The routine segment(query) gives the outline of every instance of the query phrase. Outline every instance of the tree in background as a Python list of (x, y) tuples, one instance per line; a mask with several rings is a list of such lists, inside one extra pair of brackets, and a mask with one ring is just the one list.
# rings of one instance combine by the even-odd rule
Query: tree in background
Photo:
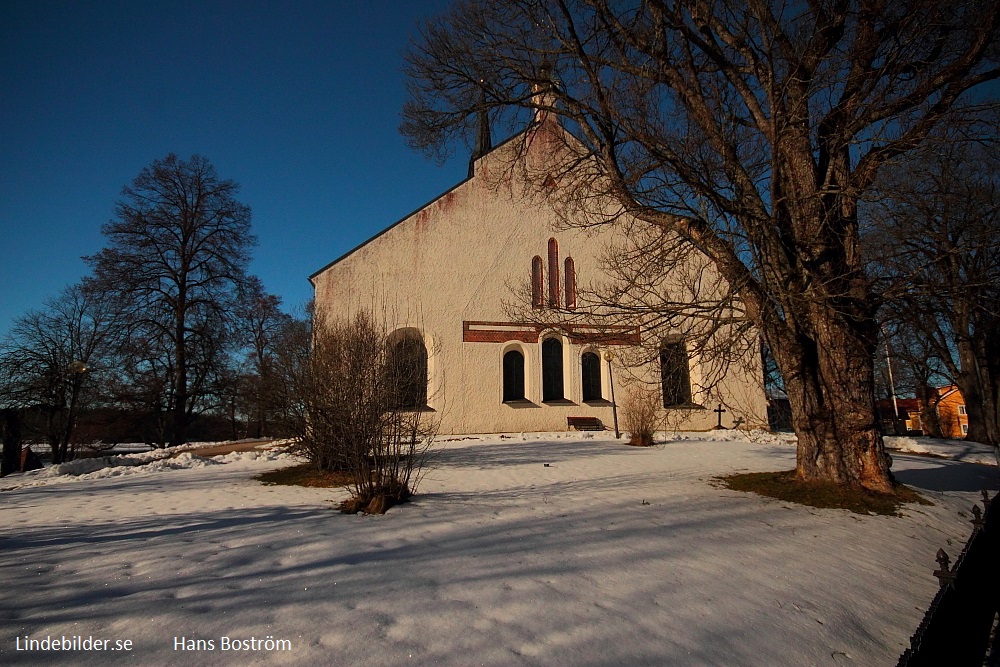
[(885, 283), (886, 304), (882, 314), (900, 359), (916, 372), (927, 385), (935, 378), (958, 385), (968, 412), (968, 439), (995, 445), (1000, 444), (1000, 158), (997, 154), (997, 136), (982, 144), (954, 132), (886, 172), (879, 182), (878, 195), (867, 209), (872, 227), (867, 237), (873, 272)]
[(109, 388), (109, 399), (130, 415), (131, 429), (147, 444), (163, 446), (168, 441), (169, 411), (172, 400), (172, 379), (174, 375), (172, 348), (163, 337), (147, 338), (137, 335), (130, 335), (123, 346), (118, 373), (119, 383)]
[[(936, 387), (948, 382), (947, 372), (926, 338), (903, 322), (894, 321), (887, 316), (888, 310), (882, 310), (882, 317), (884, 337), (876, 357), (876, 398), (889, 400), (895, 398), (915, 396), (920, 402), (920, 428), (924, 435), (935, 437), (944, 437), (937, 407), (941, 397), (937, 392), (927, 390), (931, 387)], [(897, 420), (894, 429), (900, 432), (904, 425)]]
[[(512, 124), (536, 114), (536, 129), (522, 137), (542, 136), (560, 147), (536, 177), (539, 188), (561, 194), (556, 203), (568, 225), (610, 224), (673, 244), (676, 238), (715, 264), (730, 293), (718, 299), (717, 317), (753, 321), (781, 370), (798, 441), (797, 477), (889, 492), (894, 488), (873, 405), (878, 297), (865, 271), (859, 233), (858, 202), (872, 189), (879, 171), (891, 160), (920, 146), (936, 126), (970, 108), (968, 91), (999, 76), (997, 51), (1000, 5), (989, 1), (881, 3), (828, 0), (808, 3), (663, 1), (651, 0), (623, 5), (599, 0), (474, 0), (459, 3), (443, 18), (427, 24), (407, 56), (410, 94), (401, 129), (413, 146), (441, 154), (455, 136), (471, 137), (478, 112)], [(684, 315), (685, 303), (648, 303), (653, 314)], [(560, 118), (563, 131), (543, 131), (545, 118)], [(710, 312), (692, 314), (710, 321)]]
[[(0, 477), (19, 471), (21, 467), (20, 462), (22, 451), (22, 436), (21, 432), (22, 420), (21, 411), (16, 408), (0, 407), (0, 443), (2, 443), (2, 458), (0, 458)], [(0, 376), (0, 387), (4, 381)]]
[(278, 353), (278, 346), (285, 328), (290, 325), (292, 317), (280, 310), (281, 299), (266, 292), (259, 278), (251, 276), (245, 284), (241, 293), (237, 310), (237, 329), (246, 352), (239, 384), (240, 403), (247, 414), (250, 437), (262, 437), (271, 434), (283, 390), (281, 386), (283, 381), (276, 369), (275, 357)]
[(172, 154), (147, 166), (123, 191), (113, 219), (102, 228), (109, 246), (85, 260), (93, 267), (96, 282), (106, 293), (119, 295), (127, 304), (135, 374), (151, 376), (144, 388), (159, 392), (157, 405), (163, 409), (166, 441), (173, 446), (185, 442), (189, 423), (205, 398), (218, 365), (224, 361), (231, 313), (240, 289), (245, 283), (249, 252), (256, 242), (250, 230), (250, 209), (235, 199), (240, 187), (233, 181), (220, 179), (207, 159), (196, 155), (185, 161)]
[(17, 320), (0, 350), (0, 371), (6, 408), (42, 412), (44, 419), (43, 436), (51, 447), (53, 462), (58, 463), (71, 459), (74, 453), (73, 429), (81, 407), (93, 403), (97, 396), (97, 389), (116, 365), (115, 357), (122, 343), (123, 315), (119, 303), (97, 292), (89, 282), (67, 288), (57, 297), (47, 300), (42, 309), (28, 312)]
[(274, 381), (269, 394), (272, 424), (276, 430), (285, 435), (299, 435), (305, 433), (308, 421), (307, 417), (308, 389), (310, 382), (310, 362), (312, 349), (312, 302), (308, 303), (303, 316), (295, 315), (281, 325), (276, 336), (271, 368), (274, 375)]

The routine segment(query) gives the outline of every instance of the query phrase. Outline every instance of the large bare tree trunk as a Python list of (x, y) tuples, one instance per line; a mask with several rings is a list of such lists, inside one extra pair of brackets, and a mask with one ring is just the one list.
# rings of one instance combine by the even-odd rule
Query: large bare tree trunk
[(774, 354), (783, 375), (792, 417), (792, 425), (798, 439), (796, 471), (801, 481), (823, 481), (888, 493), (893, 491), (894, 481), (890, 471), (891, 460), (885, 453), (874, 405), (873, 386), (874, 363), (871, 351), (871, 338), (831, 309), (817, 307), (812, 310), (812, 334), (800, 331), (793, 336), (781, 336), (787, 343), (775, 345)]
[(997, 412), (997, 398), (990, 376), (990, 363), (986, 356), (975, 349), (971, 343), (963, 341), (957, 344), (961, 369), (955, 380), (965, 402), (968, 420), (968, 431), (966, 436), (967, 440), (994, 445), (1000, 444), (1000, 425)]
[(985, 417), (987, 424), (992, 425), (994, 439), (990, 442), (994, 447), (997, 455), (998, 465), (1000, 465), (1000, 329), (994, 327), (986, 337), (984, 355), (986, 363), (985, 375), (988, 395), (984, 397), (984, 407), (987, 413)]

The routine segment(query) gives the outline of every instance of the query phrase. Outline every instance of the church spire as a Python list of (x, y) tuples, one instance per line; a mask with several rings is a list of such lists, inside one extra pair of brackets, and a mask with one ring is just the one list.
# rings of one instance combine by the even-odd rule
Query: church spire
[(474, 167), (475, 161), (482, 157), (492, 149), (492, 142), (486, 100), (486, 94), (485, 87), (481, 87), (480, 101), (477, 112), (477, 124), (475, 145), (470, 159), (468, 176), (471, 178), (474, 174)]
[(548, 109), (555, 105), (555, 96), (553, 92), (555, 82), (551, 62), (544, 56), (538, 68), (537, 80), (532, 84), (532, 95), (531, 102), (534, 108), (533, 119), (534, 124), (541, 124), (549, 118), (550, 114)]

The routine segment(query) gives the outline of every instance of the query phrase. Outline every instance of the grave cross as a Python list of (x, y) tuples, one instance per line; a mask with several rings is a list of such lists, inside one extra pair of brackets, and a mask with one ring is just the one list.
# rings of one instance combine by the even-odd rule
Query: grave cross
[(721, 403), (720, 403), (716, 409), (712, 411), (718, 414), (718, 423), (716, 429), (720, 429), (724, 428), (721, 423), (722, 415), (728, 411), (723, 409)]

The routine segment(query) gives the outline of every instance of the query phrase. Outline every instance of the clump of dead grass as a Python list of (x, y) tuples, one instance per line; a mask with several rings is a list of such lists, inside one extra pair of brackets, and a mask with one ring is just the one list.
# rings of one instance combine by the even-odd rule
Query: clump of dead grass
[(335, 488), (351, 486), (353, 479), (349, 472), (321, 471), (313, 463), (306, 463), (261, 473), (254, 478), (268, 485), (283, 485), (322, 488)]
[[(267, 485), (276, 485), (299, 486), (317, 488), (351, 488), (354, 484), (353, 473), (346, 471), (321, 471), (313, 463), (304, 463), (259, 474), (254, 478)], [(365, 513), (370, 514), (384, 514), (390, 507), (408, 500), (411, 494), (408, 487), (396, 485), (386, 489), (377, 489), (370, 495), (353, 495), (339, 504), (340, 511), (349, 514)]]
[(749, 492), (798, 504), (821, 508), (845, 509), (858, 514), (873, 514), (899, 516), (899, 509), (903, 504), (914, 503), (926, 505), (933, 504), (911, 489), (901, 484), (897, 485), (894, 493), (885, 494), (823, 482), (805, 482), (797, 479), (795, 470), (787, 471), (755, 473), (742, 473), (715, 478), (725, 487), (737, 491)]

